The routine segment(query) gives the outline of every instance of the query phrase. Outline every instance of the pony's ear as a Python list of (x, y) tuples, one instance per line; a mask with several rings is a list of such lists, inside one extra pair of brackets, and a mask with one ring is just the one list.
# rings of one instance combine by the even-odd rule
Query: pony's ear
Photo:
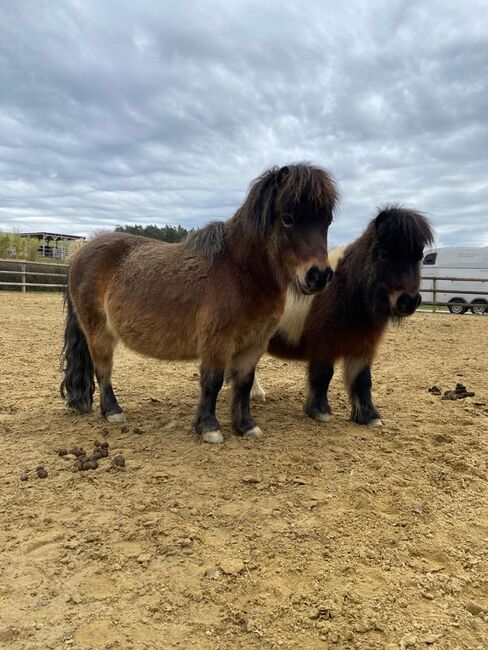
[(278, 171), (277, 176), (277, 181), (279, 185), (289, 173), (289, 171), (290, 171), (288, 166), (282, 166)]

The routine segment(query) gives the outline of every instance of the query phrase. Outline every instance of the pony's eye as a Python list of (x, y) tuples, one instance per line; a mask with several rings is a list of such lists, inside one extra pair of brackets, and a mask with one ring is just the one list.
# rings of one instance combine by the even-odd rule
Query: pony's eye
[(388, 259), (388, 252), (384, 249), (379, 249), (378, 253), (378, 257), (379, 261), (384, 262), (386, 262)]
[(282, 222), (285, 227), (288, 228), (292, 227), (294, 224), (294, 217), (291, 215), (286, 213), (282, 215)]

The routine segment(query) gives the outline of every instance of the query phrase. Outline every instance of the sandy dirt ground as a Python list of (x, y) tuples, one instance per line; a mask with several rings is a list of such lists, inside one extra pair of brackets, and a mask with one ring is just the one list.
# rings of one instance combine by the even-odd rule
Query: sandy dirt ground
[[(68, 413), (58, 395), (58, 368), (63, 316), (60, 295), (0, 294), (0, 647), (26, 649), (226, 649), (400, 648), (488, 648), (488, 546), (487, 434), (488, 422), (488, 317), (417, 314), (403, 328), (390, 329), (374, 369), (375, 395), (385, 427), (371, 430), (351, 423), (339, 372), (330, 391), (335, 419), (322, 425), (302, 416), (304, 367), (266, 357), (261, 363), (261, 379), (268, 393), (268, 403), (254, 405), (254, 414), (267, 436), (261, 441), (245, 441), (230, 435), (228, 390), (224, 390), (218, 408), (226, 439), (223, 446), (202, 445), (190, 426), (199, 389), (196, 363), (161, 363), (118, 350), (114, 384), (128, 416), (128, 431), (104, 422), (97, 412), (85, 417)], [(57, 456), (57, 448), (92, 447), (95, 439), (110, 442), (110, 456), (95, 470), (75, 473), (72, 462)], [(445, 401), (427, 391), (432, 385), (451, 390), (459, 381), (477, 394), (462, 401)], [(126, 458), (125, 468), (112, 467), (111, 459), (118, 453)], [(42, 463), (49, 477), (37, 479), (34, 469)], [(19, 475), (28, 470), (29, 480), (22, 482)]]

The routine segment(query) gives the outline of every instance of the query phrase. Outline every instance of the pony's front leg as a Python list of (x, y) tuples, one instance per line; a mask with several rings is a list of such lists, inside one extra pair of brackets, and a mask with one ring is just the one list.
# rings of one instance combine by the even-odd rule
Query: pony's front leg
[(214, 370), (201, 366), (200, 377), (201, 395), (194, 424), (195, 429), (202, 437), (203, 441), (210, 443), (222, 443), (224, 439), (220, 430), (220, 426), (215, 413), (218, 394), (223, 384), (224, 376), (224, 372), (220, 370)]
[(372, 384), (370, 362), (356, 358), (350, 358), (345, 361), (345, 376), (346, 384), (351, 402), (351, 420), (359, 424), (364, 424), (370, 427), (377, 427), (382, 426), (381, 417), (379, 412), (373, 404), (371, 392)]
[(309, 363), (308, 372), (309, 393), (304, 408), (304, 412), (310, 417), (321, 422), (328, 422), (331, 418), (331, 410), (327, 396), (329, 385), (334, 373), (334, 367), (329, 361), (314, 361)]
[(232, 417), (233, 428), (238, 435), (248, 438), (255, 438), (263, 435), (261, 430), (256, 424), (250, 413), (250, 398), (255, 376), (255, 368), (248, 372), (240, 371), (236, 371), (234, 375), (233, 388)]

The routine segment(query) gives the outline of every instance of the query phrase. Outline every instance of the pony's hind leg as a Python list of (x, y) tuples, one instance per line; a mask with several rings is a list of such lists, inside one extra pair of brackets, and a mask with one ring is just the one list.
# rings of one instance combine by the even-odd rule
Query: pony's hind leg
[(125, 415), (117, 400), (113, 390), (110, 377), (107, 378), (96, 373), (100, 391), (100, 397), (101, 401), (100, 403), (102, 415), (110, 422), (120, 423), (126, 421)]
[(248, 438), (254, 438), (262, 436), (262, 431), (256, 424), (250, 413), (250, 406), (251, 390), (253, 386), (255, 377), (255, 368), (247, 372), (240, 370), (234, 372), (232, 412), (232, 421), (235, 432), (239, 435)]
[(329, 361), (314, 361), (309, 363), (308, 372), (308, 380), (309, 390), (307, 399), (304, 408), (304, 412), (310, 417), (318, 421), (323, 422), (329, 421), (332, 417), (327, 395), (330, 382), (334, 373), (334, 367)]
[(220, 430), (220, 426), (215, 413), (218, 394), (223, 384), (224, 378), (224, 372), (220, 370), (212, 370), (202, 365), (200, 372), (200, 379), (201, 395), (194, 424), (195, 429), (202, 437), (203, 441), (210, 443), (222, 443), (224, 439)]
[(125, 422), (125, 416), (122, 409), (118, 403), (112, 387), (111, 378), (113, 363), (113, 356), (116, 343), (115, 337), (105, 328), (99, 328), (95, 333), (88, 337), (89, 347), (100, 392), (100, 406), (102, 415), (110, 422)]
[(351, 403), (351, 420), (359, 424), (364, 424), (370, 427), (377, 427), (382, 426), (381, 415), (374, 405), (372, 399), (371, 390), (372, 386), (371, 373), (371, 363), (367, 360), (356, 358), (349, 358), (345, 360), (345, 380)]
[[(250, 394), (251, 400), (266, 402), (266, 393), (261, 384), (259, 380), (257, 375), (257, 371), (255, 371), (254, 379), (251, 390)], [(224, 379), (225, 384), (234, 383), (234, 375), (236, 374), (231, 371), (226, 371)]]
[(253, 384), (251, 390), (251, 399), (258, 401), (266, 402), (266, 393), (261, 384), (259, 380), (256, 372), (255, 372)]

